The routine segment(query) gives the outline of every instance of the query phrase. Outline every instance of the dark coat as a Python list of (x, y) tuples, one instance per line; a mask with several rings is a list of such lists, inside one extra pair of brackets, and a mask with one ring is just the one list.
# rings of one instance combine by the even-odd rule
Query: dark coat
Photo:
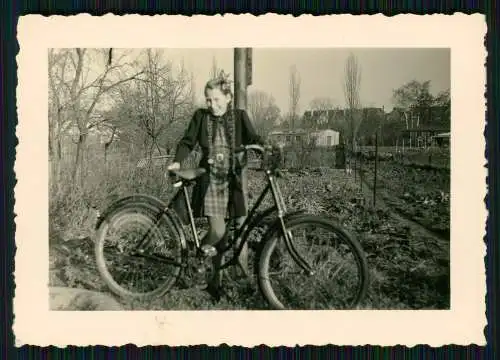
[[(209, 151), (208, 142), (208, 130), (207, 121), (212, 115), (208, 109), (198, 109), (195, 112), (183, 136), (178, 145), (174, 161), (181, 162), (187, 157), (198, 143), (203, 154), (198, 165), (208, 170), (209, 165), (208, 162)], [(230, 178), (230, 216), (235, 217), (243, 216), (247, 215), (247, 205), (243, 190), (242, 177), (242, 172), (246, 165), (246, 156), (244, 157), (235, 157), (235, 172), (237, 176)], [(263, 140), (256, 132), (245, 110), (234, 109), (234, 127), (235, 145), (237, 148), (243, 145), (256, 144), (264, 144)], [(198, 179), (193, 189), (191, 203), (194, 217), (201, 217), (203, 213), (204, 198), (209, 184), (209, 174), (208, 171)], [(184, 211), (184, 215), (180, 214), (184, 221), (188, 220)]]

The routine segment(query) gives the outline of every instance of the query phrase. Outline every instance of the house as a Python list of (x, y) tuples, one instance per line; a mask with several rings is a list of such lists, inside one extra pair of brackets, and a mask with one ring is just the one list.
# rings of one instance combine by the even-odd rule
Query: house
[(286, 130), (274, 131), (269, 134), (270, 139), (280, 145), (285, 146), (302, 146), (311, 144), (312, 141), (315, 141), (316, 146), (334, 146), (339, 144), (340, 132), (330, 129), (312, 131), (308, 131), (301, 129), (295, 130)]
[(273, 131), (268, 135), (269, 139), (270, 139), (280, 145), (285, 146), (294, 146), (306, 144), (309, 142), (309, 136), (308, 132), (302, 129), (298, 129), (294, 130), (283, 130)]
[(337, 108), (336, 109), (314, 110), (304, 111), (303, 122), (307, 128), (313, 129), (318, 131), (327, 129), (334, 130), (339, 132), (345, 129), (345, 127), (351, 114), (359, 121), (360, 125), (358, 131), (361, 137), (364, 134), (373, 132), (373, 130), (381, 120), (385, 118), (385, 112), (384, 107), (364, 107), (350, 112), (350, 110)]
[(438, 144), (445, 143), (448, 137), (449, 140), (449, 130), (445, 128), (431, 127), (420, 127), (418, 128), (403, 129), (400, 133), (400, 138), (402, 146), (411, 147), (426, 147), (434, 141)]
[(450, 141), (451, 133), (449, 132), (444, 132), (446, 133), (441, 133), (433, 136), (432, 139), (436, 144), (437, 146), (442, 147), (442, 146), (447, 147), (450, 145)]
[(309, 110), (304, 112), (303, 118), (303, 122), (306, 127), (309, 128), (318, 130), (333, 129), (339, 130), (341, 125), (345, 122), (346, 113), (344, 109), (332, 109), (328, 110)]
[(323, 130), (312, 132), (310, 135), (311, 140), (314, 139), (316, 146), (325, 147), (331, 146), (335, 146), (339, 144), (340, 136), (340, 132), (329, 129), (325, 129), (327, 130)]

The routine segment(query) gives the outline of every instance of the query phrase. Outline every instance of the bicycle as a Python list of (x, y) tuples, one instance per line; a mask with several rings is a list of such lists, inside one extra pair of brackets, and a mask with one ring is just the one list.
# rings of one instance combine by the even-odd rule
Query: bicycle
[[(327, 308), (332, 308), (331, 302), (339, 300), (341, 308), (357, 308), (366, 295), (368, 284), (368, 268), (366, 258), (359, 242), (332, 219), (322, 216), (309, 214), (303, 210), (287, 211), (278, 182), (283, 175), (279, 168), (280, 156), (276, 151), (257, 145), (244, 146), (241, 151), (253, 150), (261, 154), (263, 171), (267, 180), (266, 186), (250, 210), (243, 224), (235, 229), (229, 229), (228, 240), (219, 251), (224, 254), (234, 251), (229, 260), (223, 261), (217, 272), (238, 264), (238, 258), (250, 235), (263, 219), (271, 217), (272, 222), (259, 242), (254, 262), (254, 271), (260, 292), (272, 309), (287, 309), (315, 307), (326, 308), (320, 302), (327, 301)], [(181, 215), (173, 209), (172, 202), (166, 204), (157, 198), (146, 195), (134, 195), (119, 200), (99, 217), (96, 227), (95, 254), (100, 275), (111, 291), (120, 297), (142, 299), (150, 299), (161, 296), (168, 292), (182, 275), (205, 261), (208, 257), (201, 250), (200, 235), (191, 209), (188, 188), (197, 178), (206, 172), (204, 168), (196, 168), (171, 171), (179, 179), (173, 186), (179, 189), (174, 197), (181, 196), (187, 211), (187, 224), (181, 220)], [(130, 253), (130, 258), (151, 260), (154, 264), (145, 270), (147, 275), (140, 280), (136, 276), (126, 284), (119, 284), (120, 279), (109, 272), (115, 258), (110, 258), (111, 262), (108, 267), (104, 252), (111, 249), (118, 250), (119, 257), (126, 257), (122, 242), (123, 236), (113, 237), (111, 229), (125, 230), (125, 236), (133, 235), (124, 225), (136, 219), (148, 226), (144, 235)], [(331, 275), (338, 275), (341, 268), (325, 274), (325, 268), (333, 259), (344, 255), (351, 250), (353, 263), (349, 270), (357, 271), (357, 281), (352, 295), (343, 301), (336, 298), (342, 293), (333, 286), (352, 284), (352, 278), (345, 276), (333, 279)], [(306, 245), (317, 240), (321, 251), (315, 261), (306, 259), (311, 252), (301, 247), (298, 237), (292, 235), (292, 230), (302, 226), (311, 226), (311, 230), (306, 231)], [(293, 280), (284, 280), (271, 284), (270, 276), (275, 274), (274, 266), (290, 265), (296, 269)], [(265, 197), (270, 191), (275, 204), (261, 212), (257, 211)], [(129, 279), (131, 270), (142, 270), (146, 265), (140, 262), (132, 266), (119, 267)], [(320, 291), (310, 294), (311, 277), (319, 274)], [(324, 237), (311, 235), (315, 229), (324, 229), (336, 239), (329, 242)], [(123, 286), (150, 285), (151, 289), (140, 291)], [(280, 267), (275, 273), (281, 276), (291, 274)], [(287, 285), (292, 285), (292, 289), (285, 289), (279, 298), (277, 292)], [(155, 245), (152, 253), (146, 252), (146, 246)], [(159, 247), (172, 246), (161, 254)], [(321, 267), (316, 262), (320, 260), (328, 260)], [(335, 249), (326, 249), (327, 245), (336, 245)], [(298, 295), (305, 295), (305, 299), (299, 300)], [(283, 261), (288, 254), (292, 259)], [(185, 229), (189, 225), (191, 236)], [(162, 266), (170, 266), (167, 272)]]

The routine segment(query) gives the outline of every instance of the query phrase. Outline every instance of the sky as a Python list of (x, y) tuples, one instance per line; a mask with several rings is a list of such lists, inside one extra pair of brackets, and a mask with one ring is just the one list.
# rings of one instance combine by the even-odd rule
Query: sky
[[(450, 88), (450, 49), (428, 48), (281, 48), (253, 48), (253, 81), (248, 90), (262, 90), (272, 95), (283, 114), (289, 110), (289, 89), (290, 67), (295, 65), (300, 75), (301, 81), (299, 109), (300, 114), (309, 109), (310, 102), (315, 98), (331, 98), (338, 107), (345, 107), (345, 102), (342, 85), (344, 77), (345, 62), (351, 52), (357, 57), (361, 70), (360, 96), (362, 106), (384, 107), (387, 112), (393, 108), (392, 91), (411, 80), (424, 81), (431, 80), (431, 93), (435, 94)], [(172, 61), (174, 65), (179, 65), (183, 62), (188, 71), (192, 72), (195, 82), (197, 99), (203, 102), (203, 87), (208, 79), (214, 58), (218, 67), (221, 68), (233, 78), (234, 71), (233, 62), (233, 48), (211, 49), (212, 48), (180, 49), (164, 48), (163, 51), (164, 59)], [(141, 49), (118, 49), (117, 53), (124, 50), (132, 58), (137, 57)], [(94, 66), (100, 67), (96, 62)]]
[[(347, 49), (343, 48), (303, 49), (253, 48), (253, 81), (248, 90), (261, 90), (273, 95), (282, 112), (289, 111), (289, 88), (290, 66), (295, 65), (301, 77), (301, 83), (299, 108), (300, 114), (307, 110), (312, 99), (319, 97), (329, 97), (342, 108), (345, 104), (342, 84), (344, 77), (344, 70), (346, 59), (351, 51), (357, 58), (361, 69), (360, 94), (362, 105), (383, 107), (389, 112), (392, 108), (392, 90), (411, 80), (431, 81), (431, 92), (434, 94), (450, 88), (450, 53), (449, 49), (396, 48), (392, 49), (368, 48)], [(208, 78), (214, 57), (218, 66), (233, 76), (233, 48), (226, 49), (165, 49), (165, 57), (179, 63), (183, 59), (186, 66), (195, 75), (197, 96), (202, 99), (204, 85)]]

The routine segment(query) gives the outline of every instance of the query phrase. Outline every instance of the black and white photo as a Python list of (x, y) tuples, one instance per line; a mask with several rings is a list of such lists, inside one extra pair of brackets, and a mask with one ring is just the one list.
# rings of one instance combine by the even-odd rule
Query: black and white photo
[[(18, 155), (16, 159), (16, 327), (19, 338), (54, 343), (213, 344), (219, 342), (242, 344), (340, 343), (359, 344), (467, 343), (484, 341), (484, 229), (486, 222), (484, 140), (484, 52), (480, 19), (466, 16), (434, 17), (295, 18), (272, 16), (161, 18), (78, 17), (46, 21), (33, 17), (20, 26)], [(24, 326), (34, 317), (53, 325), (44, 333)], [(286, 322), (291, 328), (312, 327), (316, 332), (292, 333), (282, 328)], [(132, 36), (131, 23), (136, 21), (149, 36)], [(370, 31), (358, 32), (362, 22), (370, 25)], [(77, 30), (91, 27), (95, 34)], [(27, 305), (36, 296), (41, 303)]]
[[(113, 295), (123, 308), (143, 310), (262, 309), (448, 309), (450, 302), (449, 272), (451, 99), (450, 94), (450, 49), (406, 48), (180, 49), (105, 49), (49, 49), (49, 120), (51, 284), (54, 288), (54, 308), (64, 308), (78, 289)], [(243, 155), (252, 160), (247, 164), (238, 161), (238, 148), (246, 145), (271, 146), (269, 156), (258, 148), (246, 150)], [(100, 294), (96, 298), (96, 309), (107, 310)], [(189, 182), (176, 187), (170, 175)], [(269, 191), (261, 204), (256, 202), (269, 183)], [(84, 292), (87, 306), (91, 307), (93, 293)], [(276, 157), (277, 164), (268, 164), (261, 156)], [(241, 255), (236, 239), (245, 243)], [(233, 156), (235, 169), (233, 176), (229, 168)], [(186, 202), (184, 186), (192, 191)], [(271, 178), (259, 170), (273, 171)], [(285, 241), (283, 230), (292, 236)], [(226, 267), (233, 258), (240, 261)]]

